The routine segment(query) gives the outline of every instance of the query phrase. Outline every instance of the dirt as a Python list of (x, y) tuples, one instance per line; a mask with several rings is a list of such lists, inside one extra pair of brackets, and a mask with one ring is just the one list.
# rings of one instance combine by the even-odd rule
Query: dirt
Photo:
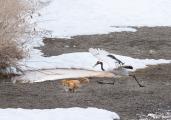
[[(150, 66), (145, 69), (137, 70), (135, 74), (139, 80), (145, 87), (141, 88), (138, 86), (135, 80), (129, 77), (124, 77), (115, 79), (115, 85), (105, 84), (98, 84), (97, 81), (113, 81), (112, 79), (106, 78), (90, 78), (90, 83), (78, 89), (76, 93), (68, 93), (64, 90), (59, 81), (48, 81), (40, 83), (26, 84), (14, 84), (9, 81), (1, 80), (0, 85), (0, 108), (30, 108), (34, 109), (36, 108), (43, 109), (48, 108), (52, 108), (85, 107), (95, 107), (112, 111), (116, 112), (120, 115), (122, 120), (137, 120), (140, 118), (139, 114), (147, 115), (149, 113), (154, 113), (163, 110), (171, 110), (171, 64), (160, 64), (162, 65)], [(58, 55), (63, 53), (87, 51), (89, 47), (96, 47), (105, 49), (113, 53), (139, 58), (166, 59), (171, 59), (171, 27), (159, 27), (149, 28), (145, 27), (143, 28), (137, 28), (137, 33), (130, 32), (112, 33), (104, 35), (94, 35), (76, 36), (69, 40), (59, 39), (44, 39), (45, 46), (40, 48), (45, 56), (49, 56)]]
[(45, 56), (53, 56), (58, 55), (63, 53), (78, 52), (84, 52), (89, 50), (87, 49), (91, 47), (98, 48), (102, 48), (116, 54), (125, 55), (133, 57), (142, 58), (150, 58), (157, 59), (161, 58), (170, 59), (171, 57), (171, 27), (158, 27), (150, 28), (145, 27), (141, 28), (137, 28), (137, 32), (120, 32), (101, 35), (89, 35), (77, 36), (73, 37), (69, 40), (65, 39), (49, 38), (50, 39), (45, 38), (44, 40), (45, 46), (42, 46), (41, 49)]

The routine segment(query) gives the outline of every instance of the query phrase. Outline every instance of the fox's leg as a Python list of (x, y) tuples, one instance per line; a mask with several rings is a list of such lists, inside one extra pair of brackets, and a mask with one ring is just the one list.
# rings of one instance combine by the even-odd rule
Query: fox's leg
[(69, 92), (73, 92), (74, 91), (73, 88), (69, 88)]
[(71, 86), (69, 89), (70, 92), (74, 93), (75, 91), (75, 86)]
[(73, 88), (73, 93), (75, 93), (75, 88)]
[(64, 89), (67, 93), (69, 91), (68, 87), (64, 87)]
[(113, 81), (113, 86), (115, 84), (116, 80), (114, 78)]
[(80, 88), (76, 85), (73, 87), (73, 92), (76, 92), (76, 89)]

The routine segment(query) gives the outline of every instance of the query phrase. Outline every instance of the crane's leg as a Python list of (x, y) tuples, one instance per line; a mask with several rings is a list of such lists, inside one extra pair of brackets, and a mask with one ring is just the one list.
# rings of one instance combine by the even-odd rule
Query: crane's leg
[(115, 83), (115, 79), (113, 79), (113, 86)]
[(114, 85), (115, 84), (115, 80), (114, 78), (113, 82), (109, 82), (97, 81), (99, 84), (109, 84)]
[(144, 87), (146, 86), (141, 85), (137, 79), (135, 75), (128, 75), (131, 76), (135, 79), (139, 86), (140, 87)]

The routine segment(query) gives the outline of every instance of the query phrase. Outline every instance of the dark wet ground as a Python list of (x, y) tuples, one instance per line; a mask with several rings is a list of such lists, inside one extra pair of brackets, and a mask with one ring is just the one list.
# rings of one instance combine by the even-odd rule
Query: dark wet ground
[(113, 33), (101, 35), (93, 35), (77, 36), (73, 37), (69, 40), (59, 39), (53, 39), (55, 38), (49, 39), (44, 39), (45, 46), (41, 47), (42, 51), (45, 55), (46, 56), (51, 56), (58, 55), (63, 53), (76, 52), (83, 52), (88, 51), (88, 48), (93, 47), (98, 48), (102, 48), (116, 54), (124, 55), (141, 58), (149, 58), (158, 59), (160, 58), (171, 59), (171, 27), (161, 27), (149, 28), (145, 27), (143, 28), (139, 28), (137, 32), (123, 32)]
[[(116, 112), (121, 116), (122, 120), (129, 120), (133, 119), (138, 120), (139, 118), (138, 114), (143, 114), (154, 113), (161, 110), (171, 110), (171, 64), (152, 66), (145, 69), (136, 71), (135, 73), (137, 77), (146, 87), (140, 88), (132, 78), (117, 78), (114, 86), (109, 84), (103, 85), (97, 83), (98, 80), (112, 81), (112, 79), (102, 78), (91, 78), (90, 83), (82, 87), (75, 93), (66, 93), (62, 87), (59, 81), (48, 81), (40, 83), (26, 84), (12, 84), (11, 82), (1, 81), (0, 86), (0, 108), (16, 107), (25, 108), (39, 108), (39, 109), (63, 107), (95, 107), (105, 109)], [(87, 51), (89, 47), (97, 47), (105, 49), (109, 51), (117, 54), (126, 55), (139, 58), (153, 58), (158, 59), (160, 58), (171, 59), (171, 28), (167, 27), (159, 27), (157, 28), (140, 28), (137, 32), (133, 33), (129, 32), (113, 33), (105, 35), (101, 35), (81, 36), (74, 37), (70, 40), (66, 40), (58, 39), (55, 40), (47, 39), (44, 40), (45, 46), (41, 48), (45, 55), (45, 56), (58, 55), (63, 53), (83, 51)]]

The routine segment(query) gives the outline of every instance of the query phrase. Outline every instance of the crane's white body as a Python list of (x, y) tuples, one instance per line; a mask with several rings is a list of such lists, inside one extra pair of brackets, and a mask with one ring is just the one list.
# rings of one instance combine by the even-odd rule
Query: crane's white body
[(116, 60), (109, 58), (111, 57), (107, 57), (107, 55), (111, 54), (110, 53), (102, 49), (96, 48), (98, 49), (92, 48), (91, 49), (90, 47), (89, 52), (100, 61), (104, 63), (104, 67), (107, 68), (104, 70), (109, 71), (110, 71), (114, 69), (115, 68), (119, 67), (120, 65), (116, 62), (118, 61), (114, 61)]
[(122, 65), (117, 62), (119, 61), (116, 61), (116, 60), (109, 57), (108, 56), (108, 55), (112, 55), (112, 54), (102, 49), (96, 48), (98, 49), (92, 48), (90, 48), (89, 51), (93, 56), (97, 58), (97, 60), (103, 62), (104, 67), (105, 71), (108, 71), (113, 73), (114, 75), (127, 76), (129, 75), (129, 73), (127, 69), (122, 67)]
[[(131, 76), (135, 79), (139, 86), (140, 87), (144, 87), (144, 86), (140, 84), (135, 75), (130, 75), (128, 70), (126, 69), (133, 69), (133, 67), (131, 66), (127, 66), (123, 65), (124, 63), (118, 59), (113, 55), (104, 50), (91, 48), (90, 47), (89, 52), (98, 59), (97, 63), (95, 65), (101, 64), (101, 69), (104, 71), (108, 71), (114, 74), (114, 76)], [(103, 64), (106, 63), (108, 65), (110, 69), (107, 69), (107, 70), (103, 68)], [(104, 82), (100, 82), (98, 83), (102, 83)], [(114, 85), (114, 81), (112, 84)]]
[(111, 71), (114, 75), (125, 76), (129, 76), (129, 71), (125, 68), (121, 67), (117, 67), (119, 68), (114, 69)]

